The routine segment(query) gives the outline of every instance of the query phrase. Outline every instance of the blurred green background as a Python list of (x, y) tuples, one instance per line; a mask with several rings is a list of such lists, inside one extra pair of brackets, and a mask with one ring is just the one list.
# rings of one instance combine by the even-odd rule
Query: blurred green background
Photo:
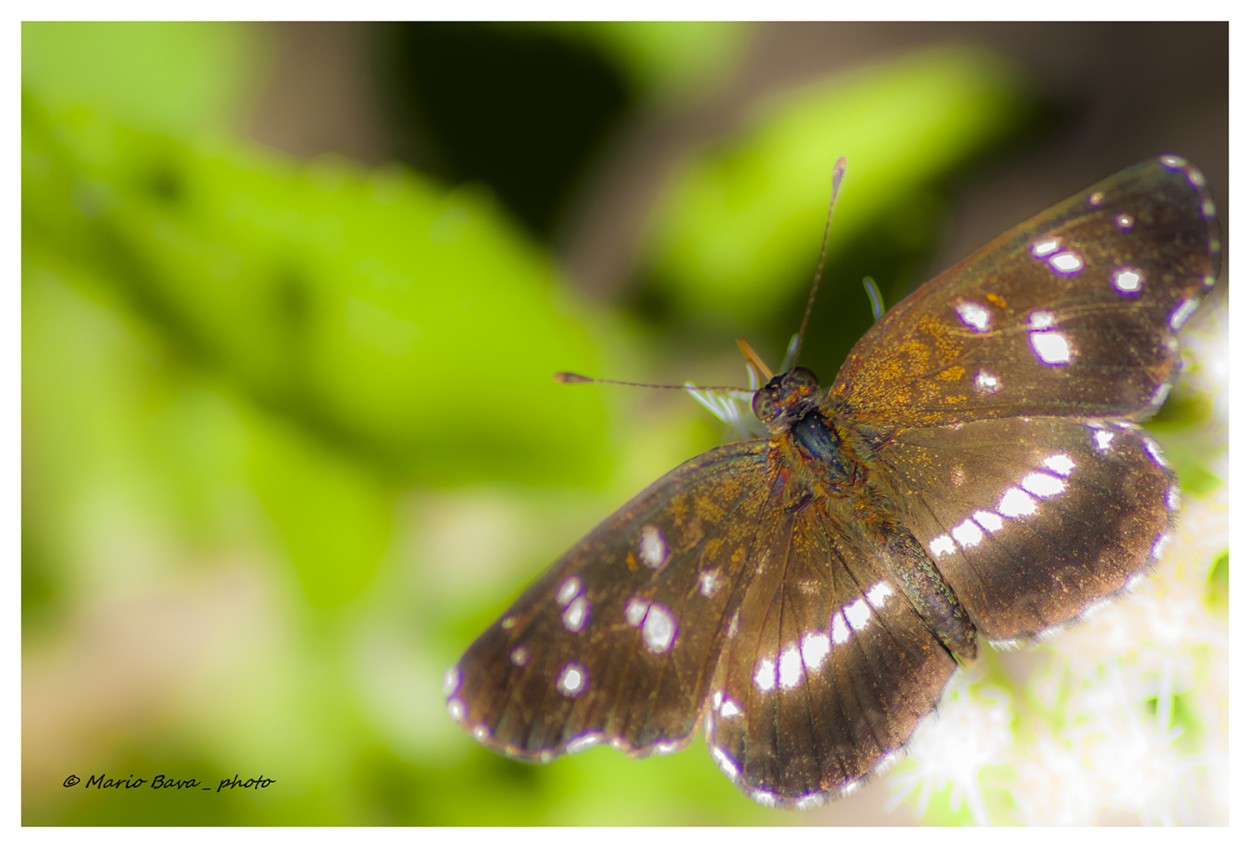
[[(853, 798), (801, 815), (765, 810), (746, 800), (720, 775), (699, 740), (677, 755), (635, 761), (601, 748), (540, 768), (512, 763), (481, 748), (444, 713), (442, 672), (539, 570), (632, 494), (672, 466), (727, 437), (722, 426), (681, 393), (553, 384), (555, 370), (653, 382), (743, 383), (734, 337), (744, 335), (775, 365), (797, 325), (816, 260), (834, 160), (849, 158), (805, 361), (827, 381), (872, 317), (859, 280), (873, 275), (888, 304), (1010, 225), (1120, 168), (1165, 151), (1183, 154), (1204, 169), (1222, 210), (1228, 201), (1228, 34), (1227, 25), (593, 24), (24, 24), (22, 42), (22, 479), (23, 819), (26, 824), (668, 824), (910, 823), (912, 806), (890, 809), (883, 779)], [(1219, 404), (1183, 399), (1165, 409), (1166, 444), (1188, 493), (1222, 476), (1208, 426)], [(108, 791), (61, 785), (89, 777), (275, 778), (266, 790)]]

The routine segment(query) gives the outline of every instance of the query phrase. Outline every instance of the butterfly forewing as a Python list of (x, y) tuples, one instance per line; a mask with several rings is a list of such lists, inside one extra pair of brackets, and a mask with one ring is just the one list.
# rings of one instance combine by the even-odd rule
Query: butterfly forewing
[(516, 758), (542, 759), (593, 744), (610, 743), (634, 755), (674, 748), (689, 739), (701, 714), (727, 622), (743, 580), (741, 574), (760, 524), (743, 516), (758, 516), (767, 495), (764, 442), (758, 441), (722, 446), (685, 464), (666, 475), (595, 529), (547, 571), (472, 645), (448, 675), (450, 712), (481, 741)]
[(710, 700), (709, 745), (721, 768), (753, 798), (769, 805), (807, 806), (848, 790), (906, 741), (919, 721), (934, 708), (957, 663), (903, 596), (885, 552), (897, 549), (877, 526), (866, 525), (844, 500), (828, 500), (797, 511), (784, 511), (779, 500), (757, 563), (725, 649), (724, 665)]
[(952, 424), (977, 419), (1038, 415), (1136, 418), (1150, 413), (1163, 401), (1177, 364), (1174, 336), (1218, 275), (1219, 235), (1213, 204), (1200, 171), (1176, 157), (1165, 156), (1126, 170), (1025, 222), (918, 289), (886, 314), (855, 346), (834, 382), (830, 396), (846, 399), (863, 421), (901, 427)]
[(1011, 418), (899, 432), (879, 453), (876, 480), (890, 495), (904, 522), (922, 543), (981, 633), (991, 639), (1007, 640), (1034, 635), (1078, 616), (1092, 603), (1123, 589), (1129, 580), (1144, 569), (1164, 540), (1178, 496), (1155, 443), (1137, 426), (1050, 418)]

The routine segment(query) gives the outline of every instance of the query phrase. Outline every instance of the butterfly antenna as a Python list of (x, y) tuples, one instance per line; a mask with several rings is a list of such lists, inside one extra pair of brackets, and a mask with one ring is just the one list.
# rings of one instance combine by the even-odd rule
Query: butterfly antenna
[(704, 386), (649, 383), (591, 377), (571, 372), (558, 372), (552, 375), (555, 382), (564, 384), (587, 383), (654, 389), (690, 391), (743, 392), (749, 393), (751, 390), (738, 386)]
[(823, 268), (834, 205), (846, 167), (846, 157), (840, 157), (835, 164), (832, 179), (832, 191), (816, 271), (803, 316), (797, 336), (798, 342), (794, 346), (794, 361), (797, 362), (798, 356), (814, 304)]

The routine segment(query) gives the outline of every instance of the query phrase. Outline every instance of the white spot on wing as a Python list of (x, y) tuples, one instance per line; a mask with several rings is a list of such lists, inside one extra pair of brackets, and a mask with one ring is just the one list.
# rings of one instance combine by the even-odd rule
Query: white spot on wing
[(1116, 289), (1125, 294), (1136, 294), (1142, 290), (1143, 282), (1143, 275), (1140, 269), (1129, 267), (1115, 269), (1112, 275), (1112, 283)]
[(1053, 327), (1055, 320), (1053, 313), (1046, 311), (1040, 310), (1030, 313), (1029, 318), (1029, 328), (1033, 330), (1044, 330)]
[(639, 557), (648, 568), (657, 569), (663, 566), (667, 555), (667, 546), (663, 537), (658, 528), (652, 525), (645, 525), (642, 529), (639, 545)]
[(461, 679), (460, 672), (458, 666), (452, 666), (445, 673), (443, 684), (443, 692), (444, 696), (449, 696), (458, 690)]
[(873, 773), (879, 775), (891, 768), (901, 759), (901, 755), (899, 751), (895, 750), (883, 757), (873, 769)]
[(1173, 330), (1179, 330), (1194, 312), (1197, 308), (1198, 304), (1198, 300), (1194, 298), (1187, 298), (1179, 304), (1170, 317), (1169, 321), (1170, 325)]
[(1058, 240), (1053, 238), (1047, 238), (1036, 241), (1032, 246), (1032, 252), (1034, 256), (1039, 258), (1047, 256), (1058, 250), (1060, 244)]
[(1075, 463), (1070, 457), (1065, 454), (1060, 453), (1048, 457), (1043, 460), (1043, 464), (1050, 470), (1059, 475), (1065, 477), (1069, 476), (1075, 467)]
[(1080, 272), (1084, 267), (1084, 261), (1080, 255), (1073, 251), (1064, 251), (1050, 257), (1048, 261), (1052, 268), (1058, 273), (1064, 275), (1072, 275)]
[(719, 575), (713, 570), (709, 569), (700, 572), (699, 576), (700, 592), (704, 597), (711, 598), (720, 587), (720, 580)]
[(1009, 518), (1018, 518), (1033, 514), (1036, 510), (1036, 503), (1031, 496), (1019, 488), (1011, 487), (1003, 494), (997, 509), (999, 513)]
[(636, 627), (640, 625), (648, 609), (648, 603), (640, 598), (634, 597), (628, 601), (625, 611), (625, 618), (630, 625)]
[(722, 718), (732, 718), (740, 715), (742, 711), (737, 703), (731, 699), (725, 699), (719, 708), (719, 712)]
[(527, 648), (523, 646), (519, 646), (510, 651), (510, 659), (513, 664), (519, 667), (523, 667), (527, 664), (529, 657), (529, 652)]
[(1114, 432), (1109, 430), (1101, 429), (1094, 429), (1093, 434), (1095, 449), (1100, 453), (1106, 453), (1110, 448), (1113, 442), (1114, 436)]
[(998, 391), (1001, 386), (998, 377), (986, 371), (982, 370), (977, 373), (974, 383), (975, 387), (980, 391), (986, 394), (991, 394)]
[(576, 577), (571, 577), (563, 583), (556, 597), (557, 602), (563, 606), (567, 606), (580, 592), (581, 588), (580, 580)]
[(587, 684), (587, 677), (584, 667), (575, 662), (570, 662), (563, 667), (557, 679), (557, 688), (564, 695), (571, 698), (576, 697), (584, 692)]
[(1121, 230), (1127, 232), (1133, 228), (1135, 221), (1134, 217), (1132, 215), (1125, 213), (1120, 213), (1115, 219), (1117, 227)]
[(1024, 476), (1020, 484), (1023, 489), (1033, 495), (1043, 498), (1048, 498), (1063, 492), (1067, 486), (1063, 480), (1050, 474), (1041, 472), (1034, 472)]
[(725, 751), (718, 746), (710, 746), (710, 751), (714, 759), (724, 774), (732, 780), (736, 780), (740, 775), (740, 767)]
[(1066, 336), (1058, 332), (1033, 332), (1030, 337), (1030, 341), (1039, 359), (1047, 365), (1065, 364), (1071, 361), (1071, 350)]
[(861, 598), (844, 608), (844, 614), (846, 619), (852, 628), (857, 631), (864, 629), (868, 624), (871, 618), (871, 611), (866, 601)]
[(1090, 206), (1094, 208), (1097, 208), (1101, 206), (1104, 200), (1104, 194), (1101, 192), (1094, 192), (1089, 195), (1088, 201)]
[(602, 734), (596, 733), (590, 733), (577, 737), (566, 744), (565, 749), (565, 753), (570, 754), (574, 754), (594, 746), (601, 744), (603, 739)]
[(586, 623), (588, 607), (588, 603), (584, 597), (578, 596), (566, 608), (562, 617), (565, 627), (571, 632), (580, 632)]
[(850, 630), (841, 612), (835, 612), (831, 619), (831, 623), (830, 634), (832, 643), (838, 645), (846, 643), (850, 636)]
[(935, 558), (954, 553), (956, 549), (954, 542), (949, 535), (943, 534), (933, 539), (930, 543), (930, 548), (931, 552)]
[(869, 602), (875, 609), (881, 609), (887, 599), (894, 594), (892, 589), (885, 581), (879, 581), (870, 588), (866, 595)]
[(463, 703), (459, 700), (454, 698), (447, 701), (447, 709), (452, 718), (458, 722), (462, 720), (465, 714)]
[(784, 650), (779, 657), (778, 672), (778, 682), (781, 689), (787, 690), (796, 686), (803, 676), (803, 663), (799, 649), (795, 646), (791, 645)]
[(1170, 488), (1167, 495), (1167, 505), (1169, 510), (1174, 512), (1178, 510), (1180, 506), (1180, 492), (1178, 487), (1174, 484)]
[(979, 510), (973, 513), (973, 519), (980, 527), (989, 532), (998, 532), (1003, 526), (1003, 518), (996, 513), (983, 510)]
[(977, 332), (984, 332), (989, 328), (991, 316), (988, 310), (980, 304), (968, 302), (960, 302), (954, 307), (962, 322)]
[(1166, 168), (1170, 170), (1178, 170), (1186, 166), (1186, 161), (1182, 158), (1175, 155), (1167, 154), (1159, 157), (1160, 163)]
[(794, 801), (792, 808), (796, 811), (802, 811), (812, 809), (823, 804), (827, 799), (828, 796), (824, 793), (817, 792), (803, 796)]
[(652, 603), (646, 614), (642, 627), (642, 635), (644, 643), (651, 652), (658, 654), (667, 652), (672, 646), (677, 632), (677, 627), (672, 615), (662, 604)]
[(762, 806), (769, 807), (776, 807), (779, 798), (776, 794), (763, 790), (756, 790), (751, 793), (751, 799)]
[(775, 664), (769, 659), (765, 658), (760, 660), (754, 678), (757, 688), (762, 692), (768, 692), (775, 688), (777, 684)]
[(831, 643), (828, 635), (821, 632), (813, 632), (805, 635), (800, 644), (803, 663), (808, 670), (815, 671), (824, 662), (831, 650)]
[(1168, 381), (1160, 384), (1152, 395), (1150, 402), (1152, 407), (1156, 409), (1160, 407), (1166, 399), (1171, 389), (1171, 385)]
[(1142, 439), (1143, 446), (1158, 466), (1162, 468), (1167, 468), (1168, 464), (1162, 453), (1160, 446), (1151, 438), (1143, 434)]
[(977, 546), (984, 539), (984, 534), (980, 528), (971, 520), (967, 520), (952, 529), (951, 534), (959, 545), (965, 549)]

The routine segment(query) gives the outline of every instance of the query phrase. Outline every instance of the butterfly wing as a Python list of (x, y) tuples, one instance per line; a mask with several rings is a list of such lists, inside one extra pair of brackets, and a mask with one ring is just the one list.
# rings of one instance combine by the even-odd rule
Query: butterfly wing
[(1034, 415), (1141, 418), (1155, 410), (1165, 397), (1177, 365), (1175, 334), (1219, 274), (1219, 234), (1213, 202), (1200, 171), (1176, 157), (1165, 156), (1130, 168), (1023, 223), (918, 289), (889, 311), (854, 347), (831, 388), (831, 397), (845, 399), (863, 420), (890, 426), (935, 426), (979, 419)]
[(1219, 238), (1213, 205), (1200, 172), (1176, 157), (1160, 157), (1122, 172), (1028, 221), (929, 283), (891, 310), (856, 346), (831, 389), (832, 403), (846, 402), (877, 445), (873, 472), (983, 634), (1002, 641), (1035, 634), (1075, 617), (1096, 601), (1119, 590), (1151, 561), (1164, 541), (1179, 496), (1154, 442), (1129, 422), (1149, 414), (1164, 400), (1178, 364), (1176, 334), (1218, 274)]
[(878, 453), (875, 483), (889, 492), (906, 525), (924, 546), (979, 630), (993, 640), (1009, 640), (1034, 635), (1080, 615), (1092, 602), (1118, 592), (1156, 557), (1165, 541), (1180, 496), (1156, 445), (1139, 427), (1127, 424), (1088, 423), (1056, 418), (1005, 418), (900, 432)]
[(679, 747), (689, 739), (701, 714), (723, 638), (760, 525), (740, 517), (759, 514), (768, 495), (765, 442), (748, 440), (714, 449), (670, 472), (610, 517), (554, 564), (471, 646), (448, 675), (448, 707), (454, 717), (480, 741), (512, 757), (543, 760), (594, 744), (609, 743), (635, 756)]
[(882, 533), (881, 522), (868, 523), (847, 498), (814, 499), (798, 510), (783, 509), (779, 498), (766, 505), (767, 538), (759, 549), (768, 553), (752, 563), (759, 575), (750, 581), (724, 650), (723, 664), (710, 697), (708, 724), (709, 747), (722, 770), (744, 791), (763, 804), (803, 808), (847, 791), (906, 742), (921, 719), (935, 708), (957, 664), (906, 599), (894, 576), (910, 571), (897, 558), (925, 556), (912, 539)]

